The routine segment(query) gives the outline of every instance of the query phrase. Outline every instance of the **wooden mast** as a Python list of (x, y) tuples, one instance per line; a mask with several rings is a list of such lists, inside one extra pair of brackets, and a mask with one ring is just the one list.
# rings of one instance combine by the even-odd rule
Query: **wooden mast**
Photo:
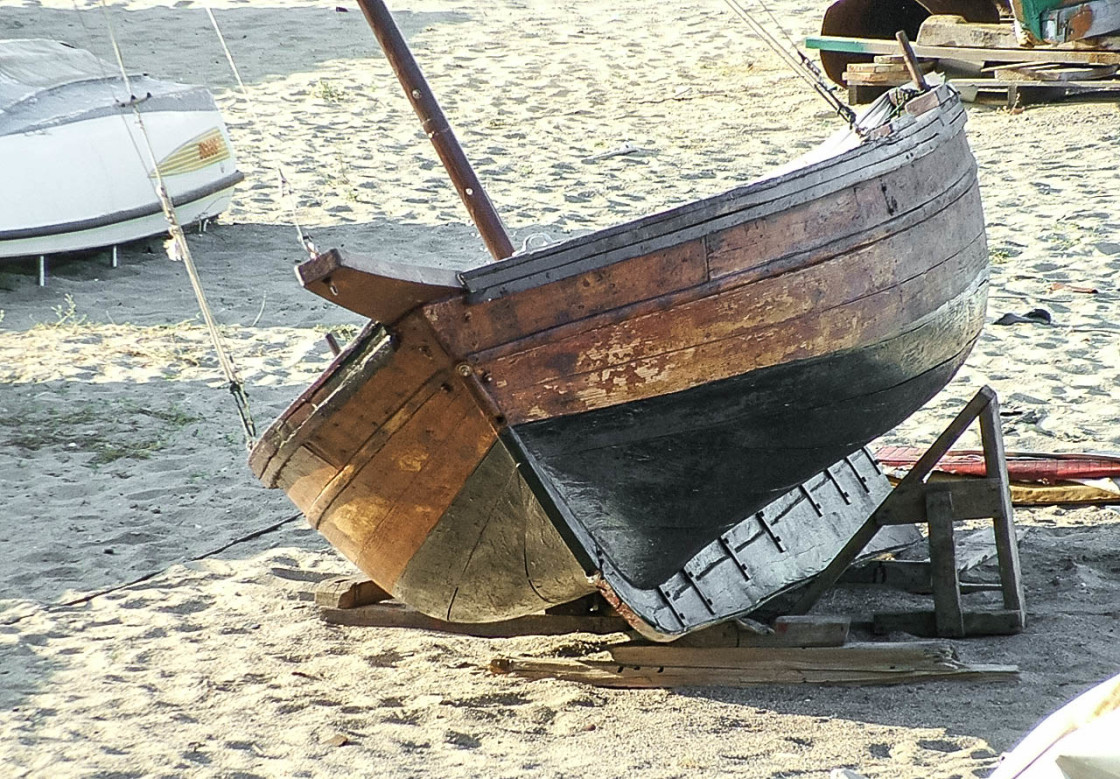
[(378, 40), (437, 153), (489, 251), (496, 261), (513, 255), (513, 247), (502, 221), (472, 168), (397, 25), (383, 0), (357, 0)]

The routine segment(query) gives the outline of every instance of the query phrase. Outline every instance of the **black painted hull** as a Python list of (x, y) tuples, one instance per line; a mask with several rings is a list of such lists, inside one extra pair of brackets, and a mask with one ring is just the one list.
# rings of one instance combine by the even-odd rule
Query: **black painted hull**
[(674, 394), (611, 408), (518, 426), (516, 434), (572, 515), (577, 516), (605, 555), (631, 584), (643, 588), (652, 587), (680, 568), (706, 543), (781, 495), (896, 426), (945, 386), (966, 358), (984, 315), (985, 295), (978, 284), (928, 322), (874, 346), (767, 368)]

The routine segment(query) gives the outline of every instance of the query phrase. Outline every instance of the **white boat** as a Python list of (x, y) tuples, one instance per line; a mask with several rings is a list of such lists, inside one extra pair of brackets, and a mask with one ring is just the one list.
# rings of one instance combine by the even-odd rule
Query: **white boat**
[(1120, 674), (1083, 693), (1044, 719), (1006, 755), (989, 779), (1120, 779)]
[[(241, 180), (227, 130), (211, 95), (205, 87), (166, 82), (143, 75), (130, 76), (131, 95), (118, 68), (88, 52), (51, 39), (0, 40), (0, 258), (36, 256), (106, 247), (166, 232), (167, 225), (156, 192), (153, 156), (181, 222), (185, 226), (214, 216), (228, 208), (234, 186)], [(140, 112), (144, 129), (134, 110), (133, 103)], [(44, 264), (40, 258), (40, 282)]]

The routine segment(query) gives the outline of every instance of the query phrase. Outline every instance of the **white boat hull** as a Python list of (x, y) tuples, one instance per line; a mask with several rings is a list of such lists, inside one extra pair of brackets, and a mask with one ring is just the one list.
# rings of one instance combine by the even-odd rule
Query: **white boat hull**
[(157, 168), (183, 225), (218, 215), (229, 206), (234, 185), (241, 180), (227, 130), (211, 95), (205, 88), (156, 80), (146, 76), (133, 76), (127, 86), (141, 98), (133, 104), (123, 79), (103, 76), (112, 67), (87, 54), (54, 41), (0, 41), (0, 104), (0, 166), (6, 186), (0, 186), (0, 258), (46, 255), (106, 247), (167, 232), (167, 225), (157, 193)]
[[(10, 180), (26, 182), (23, 186), (0, 188), (0, 258), (54, 254), (110, 246), (164, 233), (168, 227), (156, 194), (150, 163), (140, 156), (148, 153), (134, 116), (105, 116), (39, 131), (0, 138), (0, 168), (14, 173)], [(181, 224), (188, 224), (218, 215), (229, 206), (234, 185), (240, 180), (232, 153), (228, 158), (199, 170), (167, 176), (164, 180)], [(218, 112), (150, 113), (143, 119), (157, 157), (161, 160), (186, 141), (218, 127), (227, 146), (228, 136)]]

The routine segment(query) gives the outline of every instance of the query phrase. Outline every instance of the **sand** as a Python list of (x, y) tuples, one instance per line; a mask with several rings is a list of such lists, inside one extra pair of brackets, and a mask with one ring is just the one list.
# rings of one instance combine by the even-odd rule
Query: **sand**
[[(52, 263), (50, 284), (39, 289), (31, 262), (0, 264), (0, 699), (0, 763), (4, 776), (670, 776), (821, 777), (843, 765), (873, 777), (982, 777), (1036, 720), (1120, 667), (1120, 515), (1113, 507), (1020, 510), (1030, 626), (1017, 637), (956, 642), (965, 660), (1019, 664), (1018, 684), (941, 683), (899, 688), (610, 691), (489, 676), (483, 669), (493, 655), (569, 653), (591, 637), (492, 641), (424, 633), (326, 626), (304, 595), (318, 576), (354, 570), (296, 517), (284, 495), (262, 489), (246, 468), (243, 437), (182, 270), (153, 239), (122, 249), (119, 269), (100, 254)], [(518, 243), (539, 232), (560, 238), (719, 192), (787, 161), (839, 127), (828, 111), (719, 2), (418, 2), (396, 2), (399, 20)], [(299, 290), (290, 268), (303, 257), (292, 219), (307, 227), (317, 245), (482, 262), (484, 252), (352, 2), (213, 2), (250, 97), (239, 95), (201, 4), (128, 1), (109, 6), (129, 68), (211, 87), (225, 112), (247, 180), (219, 224), (189, 238), (224, 339), (248, 387), (257, 424), (264, 426), (328, 364), (325, 332), (352, 333), (359, 320)], [(1009, 448), (1057, 451), (1120, 450), (1117, 273), (1120, 268), (1116, 106), (1089, 104), (970, 111), (970, 138), (979, 163), (994, 265), (990, 318), (1045, 306), (1055, 325), (990, 326), (954, 384), (888, 438), (887, 443), (926, 444), (978, 387), (988, 382), (1002, 395)], [(103, 15), (94, 3), (0, 1), (0, 36), (60, 38), (111, 57)], [(819, 606), (821, 612), (917, 604), (895, 592), (838, 592)], [(778, 0), (770, 6), (795, 38), (813, 32), (824, 8)], [(295, 202), (278, 192), (277, 164), (296, 190)]]

